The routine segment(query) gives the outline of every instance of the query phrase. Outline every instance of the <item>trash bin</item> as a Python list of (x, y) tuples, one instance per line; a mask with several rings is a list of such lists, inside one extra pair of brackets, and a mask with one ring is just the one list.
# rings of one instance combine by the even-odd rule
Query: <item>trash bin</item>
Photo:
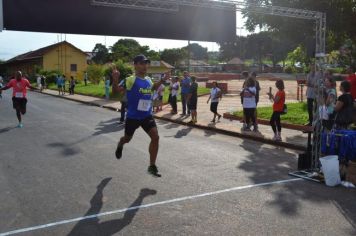
[(334, 155), (332, 156), (328, 156), (321, 158), (320, 159), (320, 160), (322, 167), (321, 166), (322, 171), (324, 174), (325, 182), (327, 186), (331, 186), (332, 187), (340, 184), (341, 182), (339, 167), (339, 163), (338, 156)]

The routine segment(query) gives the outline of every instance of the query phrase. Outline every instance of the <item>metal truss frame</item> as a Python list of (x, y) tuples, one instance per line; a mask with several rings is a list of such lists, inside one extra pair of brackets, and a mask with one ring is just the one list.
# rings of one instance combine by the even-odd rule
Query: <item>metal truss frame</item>
[[(250, 12), (268, 15), (273, 15), (277, 16), (310, 20), (314, 21), (315, 25), (316, 40), (315, 55), (317, 59), (317, 64), (321, 64), (325, 55), (326, 20), (326, 14), (321, 12), (302, 9), (283, 7), (261, 4), (260, 5), (247, 3), (241, 0), (90, 0), (92, 5), (114, 7), (116, 7), (163, 12), (178, 12), (181, 6), (192, 6), (226, 10), (229, 11), (239, 11)], [(319, 109), (315, 109), (314, 120), (313, 146), (312, 151), (312, 168), (313, 170), (318, 168), (318, 161), (321, 154), (321, 134), (322, 130), (321, 121), (319, 117)], [(316, 108), (318, 108), (323, 97), (323, 82), (321, 77), (316, 90), (317, 98)]]

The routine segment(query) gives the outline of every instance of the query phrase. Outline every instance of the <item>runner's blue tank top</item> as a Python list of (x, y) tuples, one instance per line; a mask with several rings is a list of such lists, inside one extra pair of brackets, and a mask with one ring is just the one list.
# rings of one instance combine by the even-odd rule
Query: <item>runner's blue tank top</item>
[(152, 88), (153, 84), (150, 78), (146, 76), (144, 79), (134, 76), (132, 76), (126, 79), (127, 97), (127, 118), (131, 119), (142, 120), (152, 115)]

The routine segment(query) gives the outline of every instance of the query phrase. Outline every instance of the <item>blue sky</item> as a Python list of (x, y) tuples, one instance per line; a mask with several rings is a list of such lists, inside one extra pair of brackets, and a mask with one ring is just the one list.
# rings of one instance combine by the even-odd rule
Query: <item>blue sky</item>
[[(0, 59), (7, 60), (19, 54), (50, 45), (59, 41), (61, 36), (59, 34), (47, 33), (24, 32), (14, 31), (2, 31), (0, 34)], [(92, 51), (96, 43), (100, 43), (105, 44), (109, 47), (113, 45), (119, 38), (130, 38), (128, 37), (99, 36), (87, 35), (80, 35), (68, 34), (66, 35), (62, 34), (62, 40), (66, 39), (69, 42), (84, 51)], [(153, 39), (141, 38), (133, 38), (136, 40), (142, 45), (147, 45), (152, 49), (157, 51), (169, 48), (175, 48), (187, 46), (188, 41), (174, 40)], [(210, 42), (197, 42), (204, 47), (207, 47), (209, 51), (218, 51), (219, 47), (216, 43)], [(241, 16), (237, 11), (237, 27), (243, 27), (244, 21)], [(246, 36), (247, 32), (242, 28), (241, 34)], [(236, 34), (240, 34), (240, 29), (238, 29)]]

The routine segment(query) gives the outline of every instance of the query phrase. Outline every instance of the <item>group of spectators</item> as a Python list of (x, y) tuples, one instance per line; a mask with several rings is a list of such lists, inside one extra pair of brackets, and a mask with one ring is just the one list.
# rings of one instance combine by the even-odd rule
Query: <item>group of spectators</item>
[[(315, 101), (319, 104), (319, 117), (322, 121), (323, 128), (327, 130), (338, 129), (349, 129), (351, 124), (353, 123), (354, 115), (354, 102), (356, 98), (356, 76), (354, 71), (350, 68), (348, 70), (348, 77), (340, 83), (339, 90), (341, 94), (339, 97), (336, 86), (336, 82), (331, 72), (327, 70), (323, 73), (315, 70), (315, 65), (310, 65), (310, 72), (307, 76), (307, 80), (306, 84), (307, 88), (307, 101), (309, 121), (306, 125), (312, 126), (314, 118), (312, 114), (315, 114)], [(321, 91), (323, 94), (316, 94)], [(319, 101), (315, 100), (319, 98)]]
[[(62, 75), (57, 75), (56, 78), (56, 84), (58, 89), (59, 95), (65, 95), (66, 87), (66, 82), (67, 80), (65, 75), (64, 74)], [(69, 93), (70, 95), (74, 95), (74, 91), (76, 83), (74, 78), (75, 77), (71, 76), (69, 82)]]
[[(337, 97), (336, 83), (330, 71), (321, 72), (315, 70), (316, 66), (311, 64), (306, 83), (307, 89), (307, 103), (309, 119), (306, 125), (312, 126), (316, 107), (315, 104), (319, 104), (319, 113), (323, 126), (329, 130), (333, 128), (342, 129), (347, 129), (353, 121), (354, 100), (356, 99), (356, 74), (350, 69), (348, 78), (340, 83), (340, 89), (341, 95)], [(177, 114), (177, 104), (179, 92), (181, 96), (182, 113), (181, 116), (191, 116), (191, 123), (197, 123), (197, 117), (198, 85), (195, 77), (191, 77), (188, 72), (185, 71), (182, 78), (175, 76), (171, 78), (169, 72), (160, 79), (166, 82), (169, 92), (169, 97), (168, 101), (171, 106), (171, 114)], [(241, 76), (244, 81), (240, 95), (243, 109), (243, 131), (251, 131), (258, 132), (257, 115), (257, 108), (259, 101), (261, 88), (255, 72), (250, 73), (245, 71)], [(273, 113), (270, 119), (270, 124), (274, 134), (273, 140), (278, 141), (282, 141), (281, 134), (282, 130), (281, 123), (281, 115), (286, 114), (287, 112), (285, 87), (282, 79), (275, 82), (276, 91), (273, 95), (271, 89), (267, 94), (273, 103)], [(213, 118), (211, 122), (219, 121), (222, 116), (218, 112), (218, 105), (222, 98), (222, 91), (219, 87), (217, 82), (213, 82), (209, 97), (206, 103), (210, 103), (210, 110), (213, 114)], [(162, 82), (159, 87), (154, 88), (153, 101), (153, 111), (157, 112), (162, 110), (165, 86)], [(323, 96), (317, 95), (320, 86), (322, 86)], [(121, 110), (125, 111), (125, 99), (123, 99), (123, 105)], [(122, 121), (126, 113), (121, 115)], [(318, 97), (321, 101), (315, 101)]]
[[(243, 107), (243, 131), (251, 131), (258, 132), (257, 115), (257, 108), (259, 101), (261, 87), (258, 81), (256, 72), (251, 72), (243, 71), (241, 77), (244, 81), (242, 89), (240, 94), (241, 98), (241, 103)], [(284, 90), (284, 84), (283, 80), (278, 80), (275, 85), (278, 90), (274, 96), (271, 91), (267, 93), (269, 97), (273, 102), (273, 112), (270, 120), (270, 124), (274, 133), (273, 140), (278, 141), (282, 141), (281, 134), (282, 129), (280, 116), (286, 113), (286, 109), (285, 102), (286, 96)], [(250, 129), (253, 127), (253, 130)]]
[(46, 86), (46, 77), (43, 75), (38, 75), (37, 78), (37, 82), (36, 80), (37, 84), (37, 88), (42, 92), (44, 88), (45, 90)]

